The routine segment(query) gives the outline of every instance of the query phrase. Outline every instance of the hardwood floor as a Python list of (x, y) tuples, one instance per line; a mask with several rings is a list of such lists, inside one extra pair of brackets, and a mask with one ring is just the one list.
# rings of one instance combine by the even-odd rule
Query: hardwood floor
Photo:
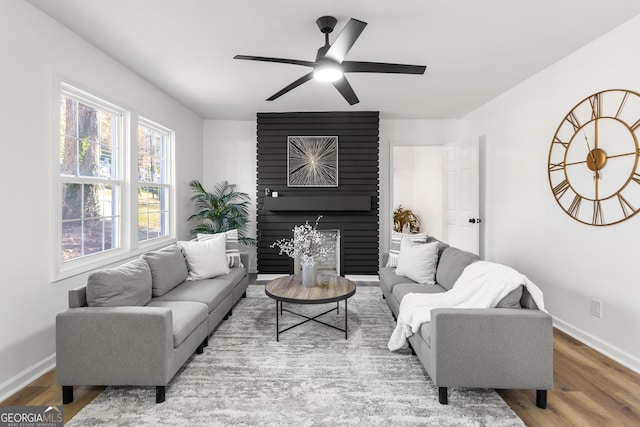
[[(554, 389), (548, 395), (548, 408), (544, 410), (535, 407), (535, 390), (498, 390), (501, 396), (529, 427), (543, 426), (640, 426), (640, 374), (633, 372), (556, 329), (554, 335)], [(61, 389), (55, 385), (55, 371), (51, 371), (0, 404), (0, 406), (19, 405), (61, 405)], [(74, 387), (74, 402), (64, 406), (65, 423), (100, 393), (105, 387)]]

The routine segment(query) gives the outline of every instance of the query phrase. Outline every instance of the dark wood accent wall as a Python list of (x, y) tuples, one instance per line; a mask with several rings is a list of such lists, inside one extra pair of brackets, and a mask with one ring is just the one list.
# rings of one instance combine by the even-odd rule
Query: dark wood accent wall
[[(341, 233), (341, 274), (376, 274), (378, 269), (379, 247), (379, 112), (301, 112), (297, 113), (258, 113), (257, 118), (257, 225), (258, 237), (257, 260), (258, 272), (262, 274), (293, 273), (293, 261), (285, 255), (278, 255), (278, 248), (270, 248), (271, 244), (278, 239), (292, 237), (292, 227), (307, 221), (314, 223), (318, 215), (323, 215), (318, 229), (339, 229)], [(338, 136), (338, 188), (287, 187), (287, 136)], [(280, 200), (265, 200), (265, 188), (279, 193)], [(292, 198), (289, 202), (284, 198)]]

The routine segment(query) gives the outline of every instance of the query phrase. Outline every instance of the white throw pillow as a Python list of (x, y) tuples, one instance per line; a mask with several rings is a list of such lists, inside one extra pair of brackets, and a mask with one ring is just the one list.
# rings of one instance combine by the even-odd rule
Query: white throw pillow
[(395, 272), (398, 275), (406, 277), (414, 281), (419, 283), (432, 285), (436, 283), (435, 279), (438, 256), (438, 242), (426, 243), (417, 243), (409, 239), (402, 239), (398, 261), (398, 265)]
[(226, 255), (229, 267), (244, 267), (241, 261), (240, 253), (239, 248), (239, 237), (237, 229), (233, 229), (222, 233), (208, 234), (197, 234), (197, 241), (204, 241), (212, 238), (221, 234), (226, 234)]
[(189, 270), (189, 280), (196, 280), (206, 279), (230, 273), (226, 255), (226, 235), (222, 232), (221, 234), (205, 241), (179, 241), (178, 244), (181, 248), (185, 256)]
[(416, 234), (400, 233), (392, 230), (391, 236), (391, 240), (389, 252), (389, 256), (387, 262), (386, 267), (397, 267), (398, 263), (398, 258), (400, 250), (401, 241), (404, 239), (409, 239), (415, 242), (420, 243), (426, 243), (428, 237), (428, 233), (420, 233)]

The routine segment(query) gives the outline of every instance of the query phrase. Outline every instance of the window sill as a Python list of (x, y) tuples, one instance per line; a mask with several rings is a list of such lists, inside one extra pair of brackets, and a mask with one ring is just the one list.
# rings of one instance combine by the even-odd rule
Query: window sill
[(53, 273), (52, 283), (59, 282), (69, 278), (101, 269), (108, 268), (135, 258), (146, 252), (161, 248), (177, 241), (176, 237), (170, 237), (154, 239), (141, 245), (140, 247), (133, 250), (118, 249), (108, 253), (87, 257), (89, 259), (84, 259), (73, 261), (71, 265), (63, 266)]

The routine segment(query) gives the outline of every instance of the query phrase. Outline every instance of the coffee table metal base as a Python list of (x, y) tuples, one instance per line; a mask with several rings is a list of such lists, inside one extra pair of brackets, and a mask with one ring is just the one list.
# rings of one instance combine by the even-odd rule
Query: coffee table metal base
[[(344, 329), (338, 327), (334, 325), (329, 324), (317, 319), (318, 318), (334, 311), (336, 311), (339, 315), (339, 302), (336, 302), (336, 306), (315, 316), (311, 317), (292, 311), (283, 307), (283, 302), (276, 300), (276, 339), (279, 343), (279, 335), (282, 333), (312, 321), (332, 328), (345, 333), (345, 339), (348, 339), (348, 312), (347, 299), (344, 299), (345, 304), (344, 311)], [(280, 321), (280, 317), (285, 312), (307, 319), (303, 321), (281, 330), (279, 325)]]

